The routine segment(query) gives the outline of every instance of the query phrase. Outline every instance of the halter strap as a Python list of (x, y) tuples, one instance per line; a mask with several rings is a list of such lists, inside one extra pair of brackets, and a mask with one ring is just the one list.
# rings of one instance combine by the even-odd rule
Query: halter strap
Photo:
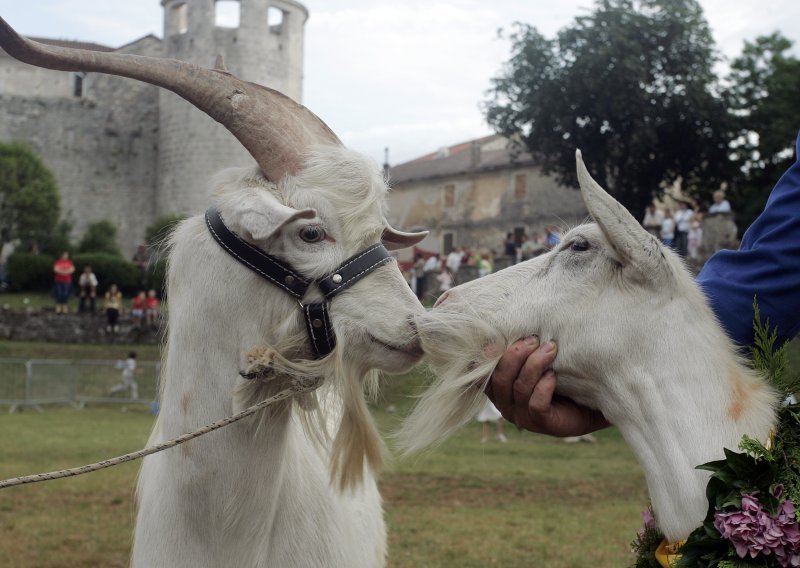
[(254, 272), (299, 300), (304, 296), (311, 283), (294, 270), (289, 265), (257, 248), (244, 240), (226, 226), (218, 210), (214, 207), (210, 207), (205, 214), (205, 220), (210, 233), (219, 245), (234, 258)]
[[(357, 282), (383, 264), (392, 260), (392, 256), (380, 242), (371, 246), (344, 261), (336, 270), (316, 281), (308, 279), (302, 276), (288, 264), (268, 254), (244, 240), (226, 226), (218, 210), (211, 206), (205, 213), (206, 224), (212, 236), (225, 251), (245, 266), (266, 280), (297, 299), (302, 310), (308, 336), (315, 354), (319, 358), (326, 356), (335, 348), (336, 340), (329, 313), (329, 304), (334, 297)], [(324, 297), (324, 302), (319, 303), (303, 304), (302, 299), (310, 286), (315, 281)]]

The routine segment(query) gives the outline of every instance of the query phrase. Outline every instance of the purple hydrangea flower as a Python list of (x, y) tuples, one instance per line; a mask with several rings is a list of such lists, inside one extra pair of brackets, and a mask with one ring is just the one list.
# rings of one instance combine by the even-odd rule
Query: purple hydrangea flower
[[(749, 554), (752, 559), (759, 554), (766, 556), (773, 555), (781, 567), (800, 567), (800, 530), (795, 515), (795, 506), (789, 499), (781, 503), (774, 517), (769, 514), (754, 495), (743, 495), (741, 509), (727, 512), (717, 511), (714, 517), (714, 525), (721, 535), (732, 543), (739, 557), (744, 558)], [(781, 494), (783, 487), (778, 485), (773, 492)]]
[(657, 528), (656, 521), (651, 508), (649, 507), (641, 513), (643, 521), (643, 525), (638, 531), (639, 542), (644, 538), (645, 532), (647, 529), (651, 529), (655, 530)]

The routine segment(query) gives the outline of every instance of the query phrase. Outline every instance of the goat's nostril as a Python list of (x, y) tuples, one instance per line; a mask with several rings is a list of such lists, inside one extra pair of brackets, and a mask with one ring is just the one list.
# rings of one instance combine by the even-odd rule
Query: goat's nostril
[(434, 309), (440, 306), (446, 301), (450, 298), (450, 291), (446, 291), (438, 298), (433, 307)]

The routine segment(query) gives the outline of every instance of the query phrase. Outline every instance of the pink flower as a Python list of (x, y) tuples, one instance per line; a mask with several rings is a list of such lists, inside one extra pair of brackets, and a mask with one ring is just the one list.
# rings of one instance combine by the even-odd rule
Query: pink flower
[(645, 528), (649, 528), (656, 529), (656, 521), (653, 514), (652, 509), (648, 508), (641, 513)]
[[(749, 554), (752, 559), (759, 554), (766, 556), (774, 555), (781, 567), (800, 567), (800, 529), (796, 520), (794, 503), (786, 499), (780, 506), (774, 518), (765, 510), (754, 495), (743, 495), (741, 509), (727, 512), (717, 511), (714, 517), (714, 525), (721, 535), (732, 543), (738, 555), (743, 559)], [(776, 493), (783, 490), (776, 488)]]

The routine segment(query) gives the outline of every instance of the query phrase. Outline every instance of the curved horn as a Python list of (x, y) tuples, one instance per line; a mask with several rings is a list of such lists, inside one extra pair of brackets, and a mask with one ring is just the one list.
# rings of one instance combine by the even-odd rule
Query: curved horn
[(183, 61), (134, 55), (102, 52), (45, 45), (21, 37), (0, 17), (0, 45), (9, 55), (29, 64), (56, 70), (106, 73), (135, 79), (171, 90), (225, 126), (242, 144), (257, 162), (266, 178), (276, 183), (285, 175), (293, 175), (302, 168), (304, 151), (311, 144), (341, 144), (338, 138), (323, 121), (306, 108), (279, 92), (256, 84), (240, 80), (226, 71), (206, 69)]
[(590, 175), (582, 159), (581, 152), (577, 149), (576, 154), (577, 174), (583, 199), (589, 211), (612, 246), (625, 264), (633, 266), (649, 278), (663, 278), (664, 270), (670, 271), (664, 257), (664, 252), (658, 240), (644, 229), (626, 209), (605, 191), (601, 187)]
[(382, 243), (388, 250), (392, 251), (410, 247), (415, 245), (422, 241), (429, 233), (429, 231), (417, 232), (412, 233), (400, 231), (393, 228), (385, 220), (385, 228), (382, 234), (381, 239)]

